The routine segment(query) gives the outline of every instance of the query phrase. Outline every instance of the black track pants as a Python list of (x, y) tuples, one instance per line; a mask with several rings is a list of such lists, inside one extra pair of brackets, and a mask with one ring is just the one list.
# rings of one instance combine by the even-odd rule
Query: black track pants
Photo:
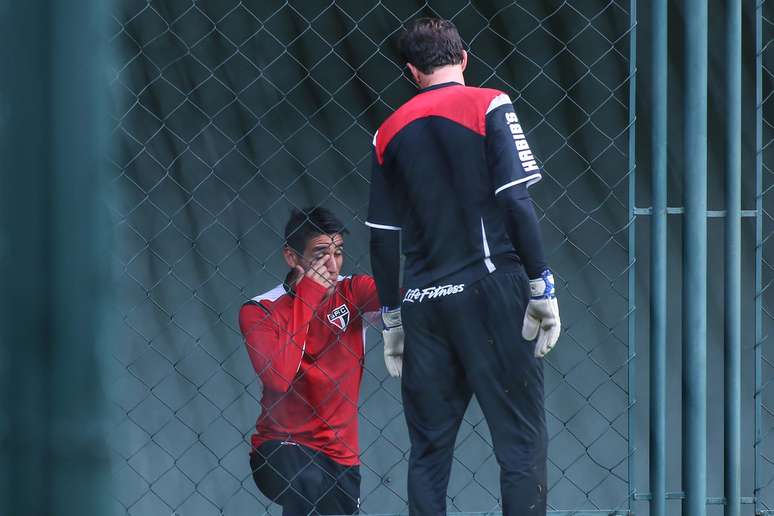
[(504, 516), (546, 515), (546, 471), (547, 449), (542, 361), (533, 357), (534, 344), (521, 338), (522, 321), (529, 296), (528, 280), (522, 268), (507, 271), (498, 270), (454, 293), (402, 303), (402, 316), (406, 338), (402, 383), (402, 396), (411, 445), (408, 479), (409, 508), (412, 516), (446, 515), (446, 496), (456, 435), (473, 393), (478, 400), (492, 435), (495, 456), (500, 467), (501, 496)]

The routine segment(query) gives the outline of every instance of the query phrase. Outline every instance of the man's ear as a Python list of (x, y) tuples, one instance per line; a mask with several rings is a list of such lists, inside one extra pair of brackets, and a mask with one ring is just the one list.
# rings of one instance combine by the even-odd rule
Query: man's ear
[(468, 61), (468, 53), (464, 50), (462, 50), (462, 55), (461, 68), (463, 72), (466, 69)]
[(292, 250), (289, 246), (285, 245), (283, 248), (283, 256), (288, 266), (292, 269), (301, 264), (298, 256), (296, 252)]
[(420, 82), (421, 73), (413, 64), (409, 63), (406, 64), (406, 65), (413, 79), (415, 84), (419, 87), (421, 87), (421, 80)]

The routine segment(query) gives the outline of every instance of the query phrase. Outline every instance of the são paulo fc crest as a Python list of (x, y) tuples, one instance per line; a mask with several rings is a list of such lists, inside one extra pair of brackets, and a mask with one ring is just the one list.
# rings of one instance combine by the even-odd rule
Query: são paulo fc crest
[(348, 308), (344, 303), (342, 305), (334, 309), (328, 316), (329, 322), (333, 324), (342, 330), (345, 330), (349, 322), (350, 318), (350, 313)]

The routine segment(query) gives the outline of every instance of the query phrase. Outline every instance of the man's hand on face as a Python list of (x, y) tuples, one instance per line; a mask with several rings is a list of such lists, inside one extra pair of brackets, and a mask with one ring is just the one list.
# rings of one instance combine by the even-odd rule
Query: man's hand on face
[(312, 260), (306, 272), (299, 266), (295, 266), (298, 273), (299, 282), (303, 274), (308, 277), (325, 288), (329, 288), (335, 284), (334, 279), (328, 269), (327, 264), (331, 257), (331, 255), (327, 252)]

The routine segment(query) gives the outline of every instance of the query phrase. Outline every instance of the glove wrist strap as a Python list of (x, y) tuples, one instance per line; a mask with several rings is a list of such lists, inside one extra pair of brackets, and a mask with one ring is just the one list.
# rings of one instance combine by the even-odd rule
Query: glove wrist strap
[(391, 309), (388, 307), (382, 307), (381, 316), (382, 314), (383, 330), (388, 331), (398, 328), (402, 326), (402, 321), (400, 307)]
[(555, 298), (555, 287), (554, 276), (550, 269), (547, 269), (537, 278), (530, 280), (530, 300), (538, 300), (551, 299)]

